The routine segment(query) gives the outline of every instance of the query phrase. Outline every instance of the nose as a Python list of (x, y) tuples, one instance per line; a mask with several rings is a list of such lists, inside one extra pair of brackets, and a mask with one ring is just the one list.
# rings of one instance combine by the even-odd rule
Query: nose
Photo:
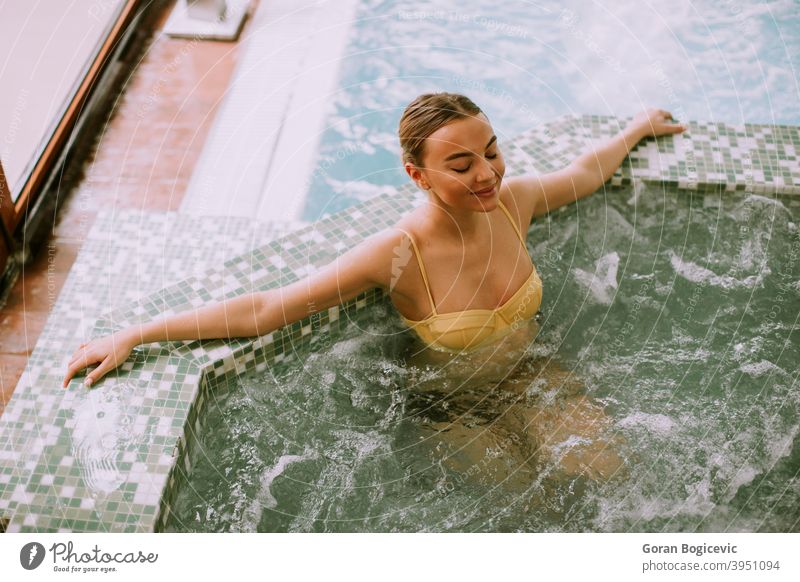
[(489, 161), (484, 159), (481, 164), (478, 172), (476, 175), (476, 181), (479, 183), (486, 183), (494, 179), (496, 174), (495, 170), (493, 166)]

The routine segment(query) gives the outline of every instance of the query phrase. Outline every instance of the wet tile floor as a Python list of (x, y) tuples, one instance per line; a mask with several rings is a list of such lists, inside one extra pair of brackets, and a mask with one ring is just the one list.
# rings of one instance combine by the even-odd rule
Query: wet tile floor
[[(31, 264), (27, 265), (16, 281), (0, 311), (0, 322), (3, 332), (0, 342), (0, 414), (11, 397), (85, 238), (100, 209), (140, 209), (144, 211), (175, 211), (179, 207), (220, 103), (228, 87), (236, 63), (239, 43), (174, 39), (159, 33), (171, 12), (173, 3), (167, 3), (157, 16), (156, 25), (138, 64), (119, 94), (114, 97), (114, 108), (98, 130), (95, 142), (75, 180), (66, 189), (51, 235)], [(250, 20), (246, 20), (240, 39), (244, 38)]]

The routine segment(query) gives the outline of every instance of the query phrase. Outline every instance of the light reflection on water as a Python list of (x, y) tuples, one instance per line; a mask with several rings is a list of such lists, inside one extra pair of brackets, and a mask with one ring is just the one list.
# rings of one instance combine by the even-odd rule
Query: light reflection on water
[(754, 195), (705, 195), (639, 187), (592, 196), (533, 226), (527, 244), (545, 285), (540, 318), (496, 350), (443, 361), (419, 354), (417, 340), (407, 332), (390, 303), (379, 305), (325, 350), (260, 377), (242, 377), (240, 386), (213, 395), (189, 485), (181, 488), (169, 528), (186, 531), (797, 531), (800, 523), (800, 404), (796, 363), (800, 356), (796, 317), (800, 311), (800, 203)]
[(327, 121), (303, 215), (308, 222), (356, 204), (386, 189), (409, 182), (400, 162), (397, 124), (404, 107), (418, 94), (448, 90), (466, 94), (489, 116), (500, 144), (522, 132), (566, 114), (590, 114), (630, 116), (647, 105), (667, 109), (678, 119), (729, 123), (800, 124), (800, 89), (797, 83), (800, 49), (800, 9), (795, 2), (779, 1), (753, 3), (689, 0), (650, 2), (585, 2), (581, 0), (512, 1), (490, 4), (476, 0), (403, 0), (364, 0), (342, 61), (338, 91), (328, 97), (333, 110)]
[[(169, 528), (192, 531), (798, 531), (800, 520), (800, 393), (797, 389), (799, 278), (798, 203), (752, 195), (699, 195), (639, 187), (635, 190), (599, 193), (536, 225), (528, 236), (529, 249), (545, 284), (539, 332), (491, 354), (490, 361), (434, 361), (418, 352), (390, 305), (379, 306), (334, 345), (303, 360), (214, 396), (189, 485), (180, 490)], [(408, 181), (399, 164), (396, 124), (403, 107), (420, 92), (448, 90), (469, 94), (487, 113), (501, 141), (565, 113), (627, 115), (648, 104), (669, 109), (679, 118), (732, 123), (800, 123), (795, 67), (800, 45), (798, 6), (785, 1), (747, 5), (724, 2), (615, 3), (604, 8), (585, 2), (505, 2), (501, 11), (470, 0), (428, 3), (368, 0), (342, 63), (341, 81), (318, 160), (326, 169), (315, 174), (303, 219), (314, 220)]]

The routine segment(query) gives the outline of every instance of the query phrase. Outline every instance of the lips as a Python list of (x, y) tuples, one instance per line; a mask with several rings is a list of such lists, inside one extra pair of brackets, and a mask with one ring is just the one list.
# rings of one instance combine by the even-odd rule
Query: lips
[(496, 187), (496, 184), (491, 187), (483, 190), (471, 192), (473, 194), (480, 197), (488, 197), (493, 195), (495, 191)]

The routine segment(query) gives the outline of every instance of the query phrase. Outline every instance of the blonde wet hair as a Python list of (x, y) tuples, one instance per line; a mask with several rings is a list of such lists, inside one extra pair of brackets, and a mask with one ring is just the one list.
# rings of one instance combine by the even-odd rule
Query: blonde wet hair
[(399, 123), (398, 133), (402, 150), (402, 163), (410, 162), (421, 169), (423, 160), (425, 139), (437, 130), (454, 120), (461, 119), (483, 113), (481, 109), (470, 99), (462, 94), (444, 92), (423, 94), (414, 99), (404, 110)]

